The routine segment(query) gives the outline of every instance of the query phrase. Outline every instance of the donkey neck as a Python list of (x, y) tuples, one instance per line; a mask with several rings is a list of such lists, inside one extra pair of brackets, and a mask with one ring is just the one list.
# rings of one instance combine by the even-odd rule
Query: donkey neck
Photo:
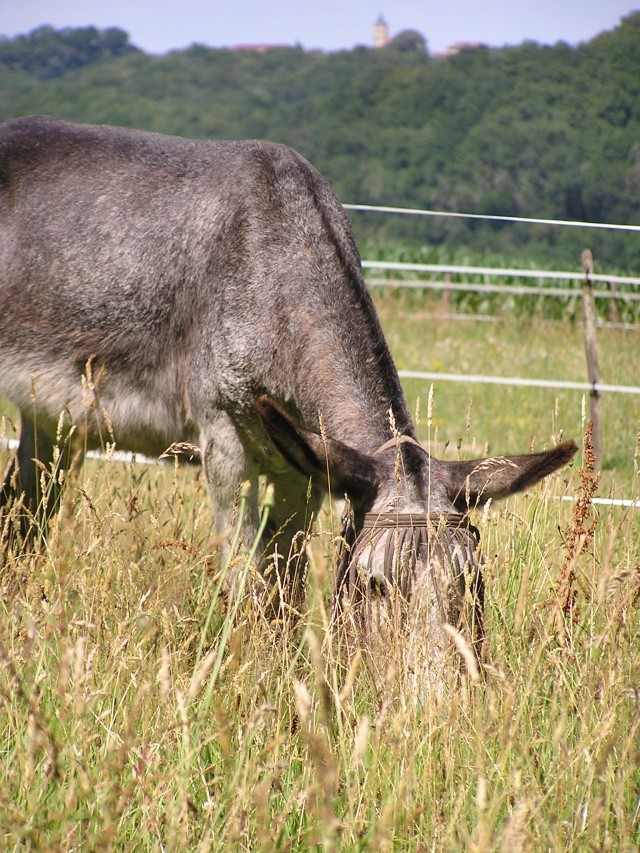
[(304, 355), (298, 374), (300, 386), (297, 395), (298, 399), (312, 402), (309, 410), (302, 412), (309, 425), (315, 428), (319, 414), (328, 435), (370, 456), (395, 435), (405, 435), (415, 438), (415, 434), (396, 368), (375, 317), (361, 318), (362, 324), (354, 323), (354, 329), (340, 330), (342, 335), (311, 334), (304, 343)]

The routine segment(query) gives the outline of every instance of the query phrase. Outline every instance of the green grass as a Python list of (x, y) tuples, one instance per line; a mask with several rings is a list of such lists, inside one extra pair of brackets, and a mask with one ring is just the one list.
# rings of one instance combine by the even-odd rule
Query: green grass
[[(0, 628), (0, 848), (4, 850), (416, 850), (533, 851), (636, 850), (640, 841), (640, 512), (596, 506), (582, 521), (560, 496), (582, 492), (581, 460), (533, 491), (496, 506), (475, 521), (481, 529), (485, 564), (488, 662), (484, 684), (454, 680), (422, 705), (398, 691), (393, 674), (382, 688), (371, 684), (363, 660), (341, 655), (327, 630), (334, 520), (325, 512), (312, 539), (307, 611), (279, 628), (268, 625), (248, 600), (231, 620), (232, 603), (220, 594), (221, 563), (212, 540), (210, 510), (202, 475), (198, 470), (88, 463), (67, 496), (44, 553), (12, 562), (3, 569)], [(529, 320), (493, 325), (436, 322), (407, 298), (379, 299), (381, 317), (400, 367), (575, 379), (584, 376), (579, 329)], [(580, 440), (585, 422), (579, 395), (438, 384), (428, 418), (429, 387), (412, 382), (406, 387), (413, 408), (421, 396), (420, 435), (438, 443), (450, 458), (482, 451), (517, 452), (550, 443), (562, 433)], [(605, 402), (606, 468), (600, 493), (639, 497), (637, 465), (638, 402), (613, 396)], [(607, 332), (600, 337), (602, 380), (634, 385), (638, 374), (633, 335)], [(574, 538), (580, 528), (591, 532), (591, 542)], [(561, 606), (567, 588), (573, 605), (566, 613)]]
[[(557, 380), (588, 381), (581, 324), (560, 321), (505, 317), (492, 324), (438, 319), (438, 301), (420, 294), (388, 291), (376, 299), (386, 336), (399, 369)], [(580, 438), (590, 411), (588, 394), (578, 391), (440, 382), (435, 389), (431, 436), (439, 448), (448, 443), (448, 453), (456, 453), (459, 442), (470, 452), (515, 453), (548, 445), (562, 436)], [(603, 445), (604, 489), (627, 490), (637, 462), (640, 418), (640, 395), (603, 394), (601, 402)], [(640, 375), (640, 350), (637, 331), (602, 329), (597, 333), (601, 383), (636, 386)], [(406, 393), (413, 412), (420, 397), (419, 432), (427, 439), (427, 406), (431, 382), (416, 380), (405, 381)]]

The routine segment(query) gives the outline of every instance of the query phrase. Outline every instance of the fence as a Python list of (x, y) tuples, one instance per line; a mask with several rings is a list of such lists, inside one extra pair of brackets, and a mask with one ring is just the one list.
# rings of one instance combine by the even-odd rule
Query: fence
[(596, 223), (585, 221), (551, 219), (500, 215), (476, 214), (448, 211), (439, 211), (433, 210), (357, 204), (346, 204), (342, 206), (348, 210), (431, 217), (459, 218), (463, 219), (507, 222), (529, 224), (538, 224), (565, 227), (576, 227), (599, 230), (614, 230), (640, 233), (640, 225), (601, 223)]
[[(602, 393), (640, 394), (640, 387), (599, 383), (599, 376), (596, 328), (601, 325), (632, 329), (639, 328), (636, 324), (612, 322), (598, 324), (595, 299), (605, 299), (619, 301), (640, 302), (640, 293), (619, 290), (619, 286), (637, 288), (640, 284), (640, 278), (627, 276), (594, 274), (591, 253), (587, 248), (582, 254), (582, 273), (577, 272), (395, 262), (362, 260), (363, 270), (379, 270), (444, 276), (442, 280), (366, 278), (369, 287), (387, 286), (441, 291), (447, 306), (450, 292), (459, 291), (508, 294), (512, 296), (530, 295), (560, 297), (581, 297), (583, 307), (585, 352), (587, 364), (588, 382), (458, 374), (427, 371), (400, 371), (401, 378), (416, 378), (434, 381), (466, 382), (581, 390), (589, 393), (594, 431), (594, 451), (598, 465), (602, 462), (602, 429), (600, 415), (600, 398)], [(376, 206), (345, 204), (345, 208), (351, 210), (418, 216), (437, 216), (597, 229), (626, 231), (640, 234), (640, 225), (627, 225), (581, 222), (524, 217), (502, 216)], [(579, 291), (574, 288), (450, 281), (453, 274), (489, 278), (506, 277), (544, 281), (563, 281), (581, 285)], [(607, 283), (610, 290), (594, 289), (594, 283)]]
[[(585, 277), (575, 273), (560, 271), (469, 266), (375, 261), (362, 260), (363, 270), (381, 270), (440, 275), (443, 279), (415, 279), (385, 278), (366, 276), (369, 288), (388, 287), (442, 292), (445, 309), (449, 308), (451, 292), (472, 292), (486, 294), (501, 294), (507, 296), (530, 296), (560, 298), (581, 298), (581, 290), (571, 287), (552, 287), (541, 285), (528, 285), (463, 281), (454, 283), (451, 279), (452, 275), (481, 276), (485, 278), (510, 278), (562, 281), (583, 285)], [(640, 308), (640, 293), (618, 290), (619, 285), (637, 287), (640, 283), (640, 278), (614, 275), (602, 275), (594, 274), (590, 281), (609, 284), (611, 290), (592, 290), (595, 300), (607, 300), (611, 303), (614, 315), (618, 317), (618, 302), (637, 303)], [(596, 319), (597, 327), (635, 330), (640, 328), (636, 323), (615, 321), (609, 322)], [(486, 315), (478, 315), (476, 319), (484, 321), (492, 319)], [(464, 319), (473, 319), (468, 315), (462, 315)]]

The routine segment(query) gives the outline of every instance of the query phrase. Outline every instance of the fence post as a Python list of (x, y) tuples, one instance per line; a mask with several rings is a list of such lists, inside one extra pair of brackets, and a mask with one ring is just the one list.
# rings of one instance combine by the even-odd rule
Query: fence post
[(593, 271), (593, 263), (592, 252), (586, 248), (581, 255), (582, 264), (585, 275), (583, 286), (583, 302), (584, 338), (588, 375), (588, 379), (592, 386), (590, 397), (591, 418), (593, 423), (593, 449), (597, 467), (602, 467), (602, 436), (600, 406), (600, 393), (595, 387), (599, 380), (599, 372), (596, 335), (597, 319), (596, 307), (591, 278)]

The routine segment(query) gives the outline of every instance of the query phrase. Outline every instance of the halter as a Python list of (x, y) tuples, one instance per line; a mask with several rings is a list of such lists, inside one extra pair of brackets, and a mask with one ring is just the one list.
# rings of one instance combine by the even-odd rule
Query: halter
[(443, 520), (448, 526), (457, 527), (468, 524), (468, 519), (466, 515), (455, 512), (446, 513), (430, 512), (401, 513), (392, 511), (384, 512), (370, 512), (365, 514), (362, 530), (371, 530), (393, 528), (436, 528)]
[(384, 451), (393, 447), (397, 447), (404, 443), (409, 443), (418, 447), (428, 456), (427, 452), (419, 442), (411, 436), (403, 434), (392, 437), (376, 450), (374, 451), (372, 455), (377, 455)]
[[(430, 512), (404, 513), (389, 511), (388, 512), (365, 513), (362, 531), (389, 528), (432, 528), (444, 520), (452, 526), (459, 527), (465, 524), (467, 516), (456, 512)], [(403, 444), (411, 444), (418, 447), (424, 454), (428, 456), (427, 452), (420, 442), (407, 434), (401, 434), (392, 437), (371, 454), (375, 456), (394, 447), (398, 448)]]
[[(483, 589), (482, 576), (478, 568), (479, 531), (471, 523), (467, 514), (456, 512), (403, 512), (388, 510), (365, 513), (357, 537), (354, 527), (347, 524), (339, 556), (335, 590), (335, 614), (341, 613), (341, 596), (345, 591), (352, 604), (358, 605), (358, 618), (367, 631), (377, 594), (398, 593), (405, 607), (411, 598), (417, 578), (416, 571), (420, 554), (427, 557), (432, 586), (441, 621), (457, 624), (468, 589), (473, 599), (473, 637), (482, 638), (482, 611)], [(417, 446), (428, 457), (427, 452), (417, 440), (407, 435), (397, 435), (373, 452), (374, 456), (405, 443)], [(381, 546), (384, 550), (382, 576), (372, 574), (373, 555)]]

